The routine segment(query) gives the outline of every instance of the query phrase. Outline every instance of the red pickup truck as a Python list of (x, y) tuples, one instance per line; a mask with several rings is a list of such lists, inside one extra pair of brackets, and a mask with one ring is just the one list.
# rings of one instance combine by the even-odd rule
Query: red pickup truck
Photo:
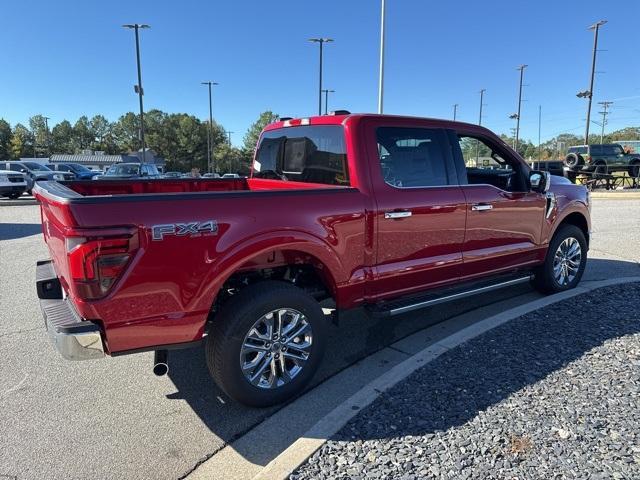
[(249, 178), (39, 182), (33, 191), (41, 206), (43, 233), (52, 259), (37, 263), (37, 289), (49, 334), (63, 357), (76, 360), (155, 350), (155, 373), (167, 372), (167, 350), (205, 343), (207, 363), (213, 378), (230, 397), (248, 405), (263, 406), (283, 401), (302, 391), (320, 364), (326, 340), (328, 318), (318, 302), (333, 298), (337, 312), (358, 307), (389, 322), (398, 314), (529, 281), (545, 293), (575, 288), (585, 268), (590, 232), (590, 210), (588, 190), (545, 172), (534, 171), (506, 144), (485, 128), (465, 123), (387, 115), (343, 113), (299, 119), (285, 119), (268, 126), (261, 135)]

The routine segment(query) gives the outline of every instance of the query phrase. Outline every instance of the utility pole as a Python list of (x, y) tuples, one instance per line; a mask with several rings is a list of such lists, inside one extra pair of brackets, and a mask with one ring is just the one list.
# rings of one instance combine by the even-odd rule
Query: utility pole
[(606, 118), (609, 113), (608, 108), (614, 103), (611, 101), (604, 101), (602, 102), (598, 102), (598, 104), (603, 106), (603, 111), (599, 112), (602, 116), (601, 132), (600, 141), (602, 145), (603, 141), (605, 126), (607, 122)]
[(322, 115), (322, 99), (323, 67), (323, 44), (326, 43), (333, 42), (334, 40), (330, 38), (325, 38), (322, 37), (318, 38), (313, 38), (309, 39), (310, 42), (319, 43), (319, 76), (318, 99), (318, 115)]
[(209, 122), (207, 134), (207, 171), (210, 172), (215, 171), (215, 167), (213, 159), (213, 128), (212, 105), (212, 86), (219, 85), (217, 82), (210, 81), (201, 82), (201, 84), (208, 86), (209, 114)]
[(538, 160), (540, 161), (542, 160), (541, 155), (541, 105), (539, 105), (538, 112)]
[(331, 93), (335, 93), (335, 90), (329, 89), (323, 89), (322, 91), (325, 95), (325, 109), (324, 114), (327, 115), (328, 113), (328, 94)]
[(517, 67), (520, 72), (519, 90), (518, 99), (518, 104), (516, 120), (516, 127), (514, 145), (514, 150), (518, 151), (517, 150), (519, 141), (519, 135), (520, 119), (521, 111), (522, 95), (523, 79), (524, 69), (529, 65), (523, 64)]
[[(484, 104), (483, 102), (484, 94), (486, 91), (486, 89), (482, 88), (479, 93), (480, 93), (480, 100), (479, 117), (479, 121), (478, 125), (480, 126), (482, 125), (483, 109)], [(478, 167), (479, 161), (479, 140), (476, 139), (476, 167)]]
[(482, 126), (483, 110), (483, 101), (484, 93), (487, 91), (484, 88), (480, 90), (480, 102), (479, 117), (479, 121), (478, 125)]
[(385, 22), (386, 4), (385, 0), (381, 0), (381, 14), (380, 37), (379, 78), (378, 101), (378, 114), (383, 114), (383, 103), (384, 81), (384, 69), (385, 47)]
[(457, 115), (457, 107), (459, 106), (457, 103), (453, 105), (453, 121), (456, 121)]
[(139, 97), (140, 121), (140, 140), (142, 151), (141, 163), (146, 163), (146, 152), (144, 136), (144, 120), (143, 97), (143, 92), (141, 70), (139, 39), (139, 29), (147, 29), (151, 27), (146, 24), (139, 24), (126, 24), (122, 27), (135, 30), (135, 35), (137, 68), (138, 83), (134, 88)]
[(590, 30), (594, 30), (594, 42), (592, 56), (592, 62), (590, 80), (590, 86), (588, 91), (579, 93), (578, 97), (588, 97), (588, 102), (585, 135), (585, 145), (589, 145), (589, 137), (590, 119), (593, 94), (595, 70), (596, 66), (596, 60), (598, 40), (599, 28), (608, 22), (605, 20), (600, 20), (589, 27)]
[(226, 132), (228, 136), (228, 143), (230, 147), (232, 145), (231, 140), (231, 134), (235, 132), (232, 131), (226, 131)]

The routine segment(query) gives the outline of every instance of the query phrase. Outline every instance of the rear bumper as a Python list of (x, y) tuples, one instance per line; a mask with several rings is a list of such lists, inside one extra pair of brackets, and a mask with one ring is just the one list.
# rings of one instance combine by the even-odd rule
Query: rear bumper
[(82, 319), (68, 299), (63, 298), (61, 285), (52, 266), (51, 260), (37, 262), (36, 286), (47, 332), (55, 348), (67, 360), (84, 360), (101, 358), (105, 356), (104, 344), (100, 327), (95, 323)]
[(10, 184), (6, 184), (0, 185), (0, 195), (5, 195), (18, 193), (22, 193), (26, 190), (27, 186), (24, 182), (19, 184), (12, 185)]

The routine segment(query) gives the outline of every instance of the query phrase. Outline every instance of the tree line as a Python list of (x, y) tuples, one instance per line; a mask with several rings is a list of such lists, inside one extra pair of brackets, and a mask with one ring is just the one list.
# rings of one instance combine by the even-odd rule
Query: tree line
[[(112, 123), (101, 114), (92, 117), (82, 116), (73, 124), (67, 120), (63, 120), (50, 128), (44, 115), (35, 115), (29, 118), (28, 125), (18, 123), (12, 127), (7, 121), (0, 119), (0, 160), (17, 159), (24, 157), (48, 157), (53, 154), (67, 154), (80, 153), (84, 150), (102, 151), (108, 154), (125, 154), (140, 149), (139, 130), (139, 117), (132, 112), (127, 112)], [(207, 171), (207, 160), (209, 123), (187, 113), (168, 113), (155, 109), (144, 113), (145, 145), (167, 160), (165, 170), (188, 171), (197, 167), (203, 172)], [(213, 159), (217, 172), (247, 173), (260, 132), (265, 125), (278, 119), (278, 115), (269, 110), (261, 114), (244, 135), (242, 147), (231, 146), (224, 127), (214, 121), (212, 128), (212, 144)]]
[[(103, 151), (108, 154), (125, 154), (139, 149), (139, 118), (134, 112), (127, 112), (112, 123), (101, 114), (92, 117), (82, 116), (74, 123), (64, 120), (50, 128), (44, 115), (35, 115), (30, 118), (27, 126), (19, 123), (12, 127), (7, 121), (0, 119), (0, 160), (13, 159), (24, 157), (47, 157), (56, 153), (79, 153), (84, 150)], [(195, 116), (184, 113), (168, 113), (155, 109), (145, 113), (145, 144), (166, 160), (166, 170), (188, 171), (197, 167), (203, 172), (207, 171), (207, 139), (208, 121), (202, 121)], [(230, 145), (225, 129), (214, 121), (212, 140), (214, 163), (218, 172), (247, 174), (259, 135), (264, 126), (278, 119), (278, 114), (265, 110), (249, 128), (243, 138), (243, 145), (239, 148)], [(517, 152), (526, 159), (538, 159), (539, 154), (542, 160), (562, 158), (568, 146), (584, 144), (584, 138), (565, 132), (550, 139), (538, 146), (529, 140), (519, 140)], [(640, 140), (640, 127), (629, 127), (604, 135), (603, 143), (610, 143), (622, 140)], [(513, 138), (503, 134), (501, 138), (509, 145), (513, 145)], [(600, 143), (600, 135), (590, 135), (590, 143)], [(564, 149), (557, 147), (563, 145)]]

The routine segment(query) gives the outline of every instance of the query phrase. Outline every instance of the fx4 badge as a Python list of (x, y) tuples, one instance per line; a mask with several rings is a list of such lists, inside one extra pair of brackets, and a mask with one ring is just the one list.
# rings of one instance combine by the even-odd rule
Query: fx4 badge
[(163, 240), (165, 236), (169, 235), (182, 236), (199, 236), (203, 234), (209, 234), (216, 235), (218, 231), (217, 221), (212, 220), (201, 222), (193, 222), (155, 225), (151, 227), (152, 233), (152, 239), (155, 241)]

